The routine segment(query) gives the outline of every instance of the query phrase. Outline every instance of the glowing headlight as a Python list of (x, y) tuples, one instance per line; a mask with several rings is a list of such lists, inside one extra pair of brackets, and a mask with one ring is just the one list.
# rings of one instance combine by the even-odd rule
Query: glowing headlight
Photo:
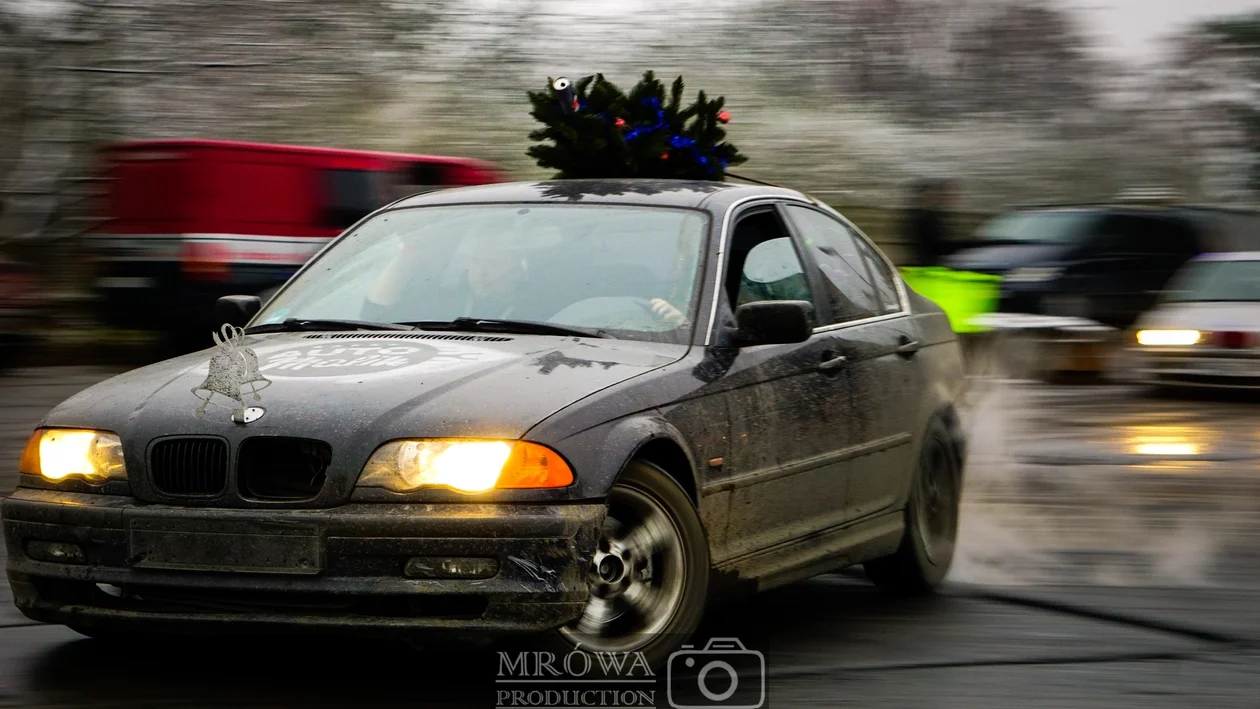
[(29, 440), (20, 462), (19, 469), (22, 474), (38, 475), (50, 480), (61, 480), (69, 478), (80, 478), (92, 483), (99, 484), (111, 479), (126, 479), (126, 473), (120, 438), (115, 434), (101, 431), (51, 428), (36, 430)]
[(545, 488), (564, 487), (573, 483), (573, 474), (566, 462), (556, 453), (541, 445), (520, 441), (461, 439), (423, 439), (395, 441), (385, 444), (375, 451), (361, 473), (358, 485), (364, 487), (378, 487), (397, 492), (408, 492), (427, 487), (444, 487), (467, 493), (477, 493), (495, 489)]
[(1200, 448), (1197, 444), (1189, 443), (1139, 443), (1134, 445), (1134, 451), (1139, 455), (1162, 456), (1193, 456), (1200, 454)]
[(1145, 346), (1187, 346), (1196, 344), (1200, 340), (1201, 334), (1198, 330), (1139, 330), (1136, 336), (1138, 343)]
[(1053, 280), (1059, 276), (1064, 270), (1060, 267), (1024, 267), (1014, 269), (1005, 276), (1004, 280), (1013, 283), (1039, 283)]

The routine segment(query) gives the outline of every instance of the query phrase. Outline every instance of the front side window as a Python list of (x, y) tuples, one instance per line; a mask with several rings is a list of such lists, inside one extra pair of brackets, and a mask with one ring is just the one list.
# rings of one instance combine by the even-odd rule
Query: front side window
[(525, 320), (601, 330), (615, 337), (671, 342), (688, 342), (697, 304), (697, 284), (708, 221), (703, 213), (682, 209), (588, 205), (499, 204), (430, 207), (396, 210), (377, 215), (336, 243), (273, 299), (255, 320), (256, 324), (276, 323), (286, 319), (357, 319), (396, 323), (448, 322), (458, 318)]
[(804, 270), (790, 239), (786, 236), (760, 242), (750, 250), (745, 260), (741, 276), (736, 306), (752, 302), (791, 300), (813, 302)]
[(831, 312), (831, 323), (840, 323), (875, 316), (886, 311), (865, 260), (864, 248), (846, 225), (814, 209), (790, 205), (786, 209), (801, 235), (803, 242), (818, 264)]
[(424, 161), (403, 165), (393, 172), (387, 173), (391, 193), (389, 197), (391, 201), (441, 189), (445, 181), (445, 166)]

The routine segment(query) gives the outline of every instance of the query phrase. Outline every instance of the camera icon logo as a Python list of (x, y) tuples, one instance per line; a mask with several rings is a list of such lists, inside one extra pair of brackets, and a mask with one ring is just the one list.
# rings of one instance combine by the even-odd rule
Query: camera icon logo
[(732, 638), (712, 638), (700, 651), (687, 644), (669, 656), (667, 667), (667, 698), (670, 706), (676, 709), (758, 709), (766, 704), (766, 679), (764, 655), (758, 651), (746, 649), (740, 640)]

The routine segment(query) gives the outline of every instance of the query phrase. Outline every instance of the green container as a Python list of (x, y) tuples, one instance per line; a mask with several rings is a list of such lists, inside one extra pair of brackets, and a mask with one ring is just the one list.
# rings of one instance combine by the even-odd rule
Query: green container
[(974, 316), (994, 312), (998, 306), (1000, 276), (964, 271), (957, 271), (942, 267), (900, 267), (899, 271), (910, 288), (938, 304), (946, 313), (955, 332), (962, 333), (982, 332), (988, 329), (968, 324)]

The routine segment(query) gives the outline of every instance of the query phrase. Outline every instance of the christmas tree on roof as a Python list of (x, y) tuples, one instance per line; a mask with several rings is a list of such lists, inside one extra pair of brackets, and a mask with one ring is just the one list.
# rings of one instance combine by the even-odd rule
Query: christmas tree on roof
[(710, 100), (702, 90), (693, 104), (682, 106), (684, 83), (680, 75), (668, 91), (650, 70), (629, 92), (625, 92), (599, 74), (571, 82), (563, 77), (550, 81), (545, 91), (529, 92), (533, 117), (543, 124), (528, 136), (537, 143), (527, 151), (541, 167), (557, 169), (556, 179), (660, 178), (722, 181), (728, 167), (743, 163), (746, 159), (733, 144), (725, 142), (726, 132), (722, 126), (730, 120), (722, 96)]

